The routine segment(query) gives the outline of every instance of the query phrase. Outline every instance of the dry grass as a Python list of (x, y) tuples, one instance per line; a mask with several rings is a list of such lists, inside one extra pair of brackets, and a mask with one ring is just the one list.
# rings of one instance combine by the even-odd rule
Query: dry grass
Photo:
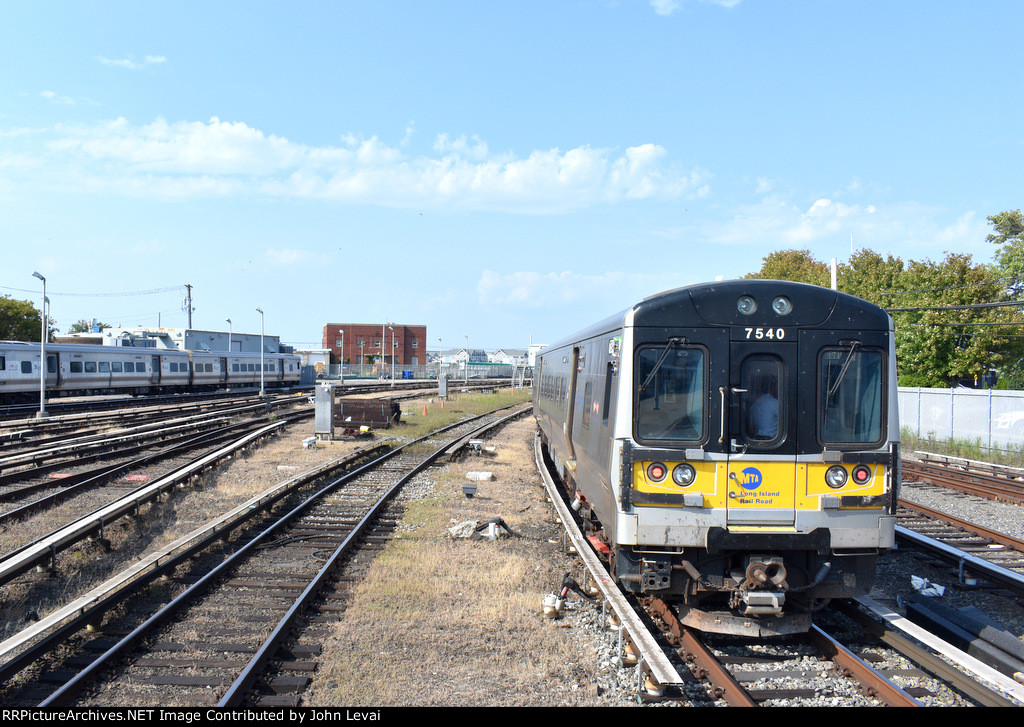
[[(552, 544), (560, 528), (552, 523), (532, 462), (532, 420), (526, 418), (508, 426), (500, 439), (497, 456), (472, 458), (432, 477), (435, 481), (433, 495), (408, 503), (403, 537), (392, 542), (376, 559), (352, 595), (350, 604), (326, 641), (315, 683), (304, 699), (311, 706), (478, 706), (567, 704), (565, 692), (552, 693), (552, 685), (584, 687), (575, 692), (581, 700), (588, 697), (588, 677), (571, 664), (581, 658), (568, 630), (542, 616), (542, 597), (556, 589), (573, 562)], [(518, 536), (495, 540), (452, 540), (447, 531), (452, 524), (466, 520), (485, 522), (500, 516)], [(467, 470), (487, 470), (495, 473), (495, 480), (481, 483), (478, 496), (468, 500), (461, 495), (461, 484)]]

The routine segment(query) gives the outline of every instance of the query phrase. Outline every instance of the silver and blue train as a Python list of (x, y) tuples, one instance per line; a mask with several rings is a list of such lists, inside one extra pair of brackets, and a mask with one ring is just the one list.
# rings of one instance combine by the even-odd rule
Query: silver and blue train
[(895, 351), (892, 319), (884, 310), (860, 299), (818, 286), (767, 280), (737, 280), (694, 285), (659, 294), (541, 351), (535, 371), (534, 409), (542, 444), (579, 512), (593, 547), (607, 558), (612, 575), (629, 592), (674, 601), (683, 623), (703, 631), (764, 636), (807, 631), (815, 612), (832, 599), (866, 594), (873, 583), (878, 555), (893, 546), (900, 457)]
[[(265, 389), (299, 384), (301, 375), (300, 357), (292, 354), (270, 353), (258, 353), (190, 351), (81, 344), (46, 344), (46, 397), (81, 396), (104, 394), (133, 394), (174, 393), (260, 386), (262, 382)], [(0, 341), (0, 404), (38, 401), (40, 390), (40, 343)]]

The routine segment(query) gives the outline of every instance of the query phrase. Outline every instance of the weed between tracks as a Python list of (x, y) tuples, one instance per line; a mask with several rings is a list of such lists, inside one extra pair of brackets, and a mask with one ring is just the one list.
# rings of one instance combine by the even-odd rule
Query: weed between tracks
[[(569, 664), (578, 663), (580, 654), (569, 630), (542, 616), (541, 603), (575, 564), (554, 545), (560, 527), (551, 521), (532, 462), (532, 421), (519, 420), (488, 441), (497, 444), (497, 455), (474, 457), (421, 477), (433, 481), (432, 492), (407, 501), (400, 534), (373, 560), (362, 581), (353, 588), (346, 611), (324, 641), (317, 679), (303, 700), (307, 705), (396, 706), (478, 706), (566, 704), (594, 695), (588, 676)], [(456, 523), (468, 520), (484, 523), (499, 516), (517, 536), (495, 539), (452, 539), (447, 530)], [(463, 497), (461, 487), (468, 470), (493, 471), (494, 479), (480, 483), (476, 498)]]

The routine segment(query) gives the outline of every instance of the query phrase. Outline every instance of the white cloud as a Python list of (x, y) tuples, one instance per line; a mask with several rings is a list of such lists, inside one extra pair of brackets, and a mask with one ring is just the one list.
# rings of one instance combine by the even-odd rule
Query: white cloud
[[(681, 8), (682, 4), (681, 0), (650, 0), (650, 4), (656, 13), (663, 16), (667, 16), (671, 15)], [(700, 0), (703, 2), (730, 8), (740, 4), (741, 0)]]
[(290, 248), (283, 249), (268, 249), (265, 254), (268, 260), (272, 263), (279, 266), (288, 265), (305, 265), (319, 262), (323, 262), (327, 259), (324, 255), (305, 250)]
[(655, 144), (642, 144), (620, 151), (582, 146), (567, 150), (535, 150), (523, 158), (510, 153), (494, 154), (479, 137), (437, 135), (431, 155), (409, 156), (400, 145), (392, 146), (375, 136), (368, 138), (346, 135), (339, 146), (309, 146), (253, 128), (243, 122), (226, 122), (214, 117), (207, 122), (169, 122), (161, 118), (142, 126), (122, 118), (89, 126), (60, 125), (42, 135), (45, 141), (27, 154), (38, 153), (38, 186), (163, 198), (218, 195), (245, 195), (251, 197), (306, 198), (401, 207), (494, 210), (527, 213), (556, 212), (625, 200), (668, 199), (706, 194), (709, 175), (701, 169), (681, 169), (670, 162), (667, 150)]
[(166, 56), (147, 55), (142, 61), (136, 61), (130, 58), (124, 59), (109, 59), (98, 55), (97, 60), (102, 64), (111, 67), (121, 68), (129, 70), (140, 70), (149, 66), (162, 64), (166, 62)]
[[(609, 315), (656, 292), (677, 287), (685, 283), (675, 275), (658, 273), (630, 273), (611, 271), (596, 275), (579, 274), (571, 271), (555, 272), (518, 271), (504, 274), (489, 270), (483, 270), (477, 284), (478, 301), (482, 306), (500, 308), (511, 305), (521, 309), (531, 308), (538, 309), (586, 304), (588, 316)], [(615, 309), (615, 300), (624, 301)]]
[(651, 5), (657, 14), (665, 16), (670, 15), (680, 8), (681, 4), (678, 0), (651, 0)]
[(41, 97), (54, 104), (72, 106), (80, 105), (95, 106), (99, 104), (89, 99), (82, 98), (76, 99), (67, 96), (63, 96), (49, 90), (45, 90), (39, 93)]

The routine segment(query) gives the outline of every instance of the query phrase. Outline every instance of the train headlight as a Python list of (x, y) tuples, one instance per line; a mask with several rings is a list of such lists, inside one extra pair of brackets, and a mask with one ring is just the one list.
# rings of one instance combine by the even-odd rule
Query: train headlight
[(682, 487), (686, 487), (693, 483), (696, 474), (694, 468), (688, 464), (679, 464), (672, 470), (672, 477), (675, 484)]
[(757, 304), (753, 297), (746, 295), (739, 297), (737, 304), (737, 310), (744, 315), (752, 315), (757, 309)]
[(793, 310), (793, 306), (790, 300), (783, 296), (777, 296), (772, 302), (772, 308), (778, 315), (783, 316), (787, 315)]
[(841, 466), (835, 465), (827, 469), (825, 476), (826, 484), (830, 487), (836, 489), (843, 487), (846, 484), (848, 477), (846, 470)]
[(861, 485), (866, 484), (871, 478), (871, 472), (870, 468), (864, 465), (859, 465), (853, 469), (852, 476), (855, 483)]
[(647, 475), (649, 480), (653, 482), (660, 482), (664, 480), (668, 473), (667, 467), (663, 463), (655, 462), (649, 465), (647, 469)]

